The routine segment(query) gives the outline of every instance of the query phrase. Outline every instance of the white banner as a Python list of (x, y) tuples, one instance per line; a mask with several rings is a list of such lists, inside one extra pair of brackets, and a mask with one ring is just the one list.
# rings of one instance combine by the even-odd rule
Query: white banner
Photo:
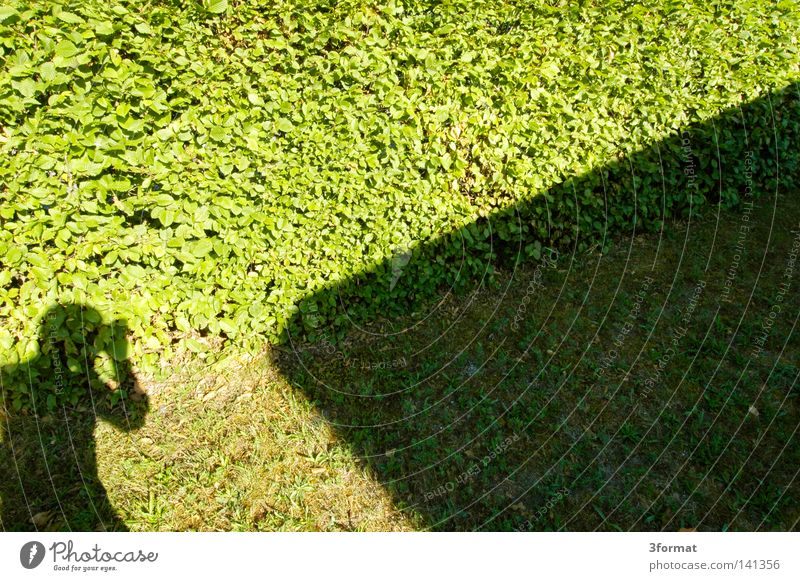
[(145, 580), (166, 579), (226, 579), (257, 578), (330, 580), (385, 579), (611, 579), (616, 580), (669, 579), (739, 579), (800, 580), (800, 536), (790, 533), (463, 533), (336, 534), (154, 533), (1, 533), (0, 538), (0, 579), (72, 579)]

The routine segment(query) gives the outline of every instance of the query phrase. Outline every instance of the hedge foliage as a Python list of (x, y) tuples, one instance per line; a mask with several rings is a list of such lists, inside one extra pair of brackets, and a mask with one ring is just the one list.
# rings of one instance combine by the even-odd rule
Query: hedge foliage
[[(362, 309), (384, 313), (387, 305), (481, 273), (497, 241), (525, 238), (524, 252), (536, 258), (543, 243), (585, 246), (610, 228), (652, 227), (702, 204), (718, 187), (717, 148), (740, 147), (736, 132), (693, 137), (693, 153), (707, 173), (692, 195), (650, 177), (641, 182), (596, 171), (694, 125), (699, 128), (720, 113), (784, 87), (800, 78), (797, 1), (517, 2), (458, 0), (439, 2), (282, 1), (9, 1), (0, 8), (0, 223), (0, 365), (10, 372), (40, 351), (36, 330), (45, 310), (56, 302), (89, 304), (108, 318), (129, 321), (135, 365), (151, 371), (168, 361), (179, 346), (202, 352), (202, 335), (245, 345), (277, 340), (303, 300), (325, 286), (357, 279), (360, 272), (390, 270), (396, 256), (426, 257), (425, 275), (372, 297), (372, 286), (364, 287)], [(756, 114), (746, 121), (752, 150), (765, 153), (758, 178), (776, 179), (766, 154), (777, 149), (770, 115)], [(576, 207), (606, 208), (595, 180), (608, 177), (608, 224), (592, 217), (573, 219)], [(329, 324), (335, 315), (332, 305), (313, 305), (312, 326)], [(637, 186), (639, 201), (635, 211), (620, 192)], [(735, 187), (718, 193), (724, 205), (737, 204)], [(16, 408), (27, 405), (24, 385), (11, 394)], [(544, 225), (536, 196), (547, 196), (549, 219)], [(523, 208), (513, 220), (492, 219)], [(83, 349), (78, 338), (67, 349), (77, 354)], [(574, 190), (573, 175), (588, 177)]]

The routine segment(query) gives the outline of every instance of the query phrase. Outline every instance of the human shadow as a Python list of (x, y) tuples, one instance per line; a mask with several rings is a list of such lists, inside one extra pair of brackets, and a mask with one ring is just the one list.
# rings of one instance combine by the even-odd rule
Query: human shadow
[(128, 529), (109, 502), (107, 493), (98, 475), (94, 431), (98, 419), (111, 423), (116, 429), (128, 432), (142, 427), (148, 408), (148, 399), (139, 386), (128, 362), (127, 324), (123, 319), (105, 323), (102, 315), (92, 307), (78, 303), (64, 303), (51, 306), (41, 319), (38, 332), (38, 348), (34, 356), (2, 370), (2, 440), (0, 450), (0, 502), (0, 528), (9, 531), (45, 530), (52, 531), (123, 531)]
[[(597, 455), (621, 451), (617, 432), (576, 449), (573, 444), (587, 433), (567, 419), (586, 399), (568, 400), (560, 390), (566, 380), (590, 393), (597, 388), (597, 371), (610, 351), (593, 343), (614, 338), (604, 331), (588, 337), (583, 362), (595, 370), (574, 371), (572, 360), (555, 364), (553, 357), (579, 317), (589, 313), (613, 330), (625, 321), (618, 305), (592, 301), (591, 282), (584, 296), (575, 296), (573, 264), (577, 251), (606, 248), (610, 236), (626, 234), (656, 233), (662, 255), (686, 242), (663, 240), (664, 224), (716, 217), (723, 207), (743, 209), (761, 194), (768, 198), (798, 172), (800, 117), (797, 83), (683, 130), (585, 175), (571, 176), (529, 200), (409, 249), (399, 249), (382, 263), (306, 297), (287, 326), (283, 343), (277, 350), (276, 361), (287, 381), (307, 395), (367, 468), (390, 492), (396, 502), (434, 529), (536, 530), (560, 526), (552, 518), (553, 506), (564, 502), (579, 472), (565, 465), (597, 471)], [(670, 285), (671, 278), (649, 280), (597, 269), (592, 280), (617, 289), (616, 297), (653, 297)], [(718, 232), (710, 247), (693, 250), (720, 254), (736, 246), (737, 232)], [(605, 385), (590, 397), (601, 399), (620, 385)], [(724, 280), (727, 261), (711, 278)], [(711, 145), (718, 155), (697, 157)], [(765, 135), (763, 119), (775, 130)], [(587, 528), (590, 518), (571, 527)], [(651, 529), (656, 523), (631, 525)], [(559, 344), (557, 332), (567, 332)]]

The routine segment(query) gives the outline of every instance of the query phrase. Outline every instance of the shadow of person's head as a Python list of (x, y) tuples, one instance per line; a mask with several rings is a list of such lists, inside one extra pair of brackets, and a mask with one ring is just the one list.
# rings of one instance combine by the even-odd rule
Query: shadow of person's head
[(42, 409), (52, 411), (56, 408), (69, 411), (90, 409), (95, 417), (105, 420), (122, 430), (135, 430), (142, 426), (148, 403), (147, 397), (137, 380), (129, 362), (128, 324), (123, 318), (107, 321), (95, 308), (79, 303), (56, 303), (47, 310), (40, 321), (38, 335), (39, 350), (38, 361), (30, 367), (30, 408), (40, 413)]

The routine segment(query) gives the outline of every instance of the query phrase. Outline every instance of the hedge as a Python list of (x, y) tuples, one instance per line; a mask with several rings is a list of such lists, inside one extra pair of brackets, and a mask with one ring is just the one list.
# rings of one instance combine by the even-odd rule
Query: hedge
[[(305, 331), (342, 321), (339, 308), (307, 300), (331, 285), (352, 286), (353, 308), (363, 317), (389, 313), (452, 284), (464, 284), (485, 272), (488, 261), (520, 244), (524, 255), (535, 259), (544, 243), (584, 249), (611, 230), (649, 228), (715, 201), (735, 207), (739, 189), (713, 161), (733, 158), (741, 151), (742, 119), (724, 112), (752, 102), (745, 121), (760, 192), (781, 177), (770, 156), (788, 146), (775, 141), (770, 106), (782, 112), (781, 140), (797, 138), (797, 97), (782, 90), (800, 78), (797, 1), (631, 2), (325, 2), (127, 1), (9, 2), (0, 9), (0, 200), (0, 319), (0, 359), (14, 408), (27, 407), (30, 388), (19, 365), (47, 349), (36, 341), (40, 320), (52, 305), (86, 303), (108, 320), (128, 321), (132, 361), (143, 372), (157, 372), (183, 347), (201, 353), (213, 339), (243, 348), (280, 340), (301, 306), (312, 313), (301, 326)], [(682, 155), (674, 146), (688, 126), (699, 176), (688, 194), (677, 173), (661, 184), (658, 157)], [(366, 277), (386, 276), (403, 261), (421, 275), (395, 286), (358, 283)], [(39, 390), (45, 395), (57, 392), (42, 356)], [(87, 350), (77, 336), (64, 348), (76, 358)], [(59, 395), (75, 404), (84, 391), (76, 386)], [(92, 352), (114, 349), (95, 337)], [(631, 158), (642, 176), (630, 177)]]

